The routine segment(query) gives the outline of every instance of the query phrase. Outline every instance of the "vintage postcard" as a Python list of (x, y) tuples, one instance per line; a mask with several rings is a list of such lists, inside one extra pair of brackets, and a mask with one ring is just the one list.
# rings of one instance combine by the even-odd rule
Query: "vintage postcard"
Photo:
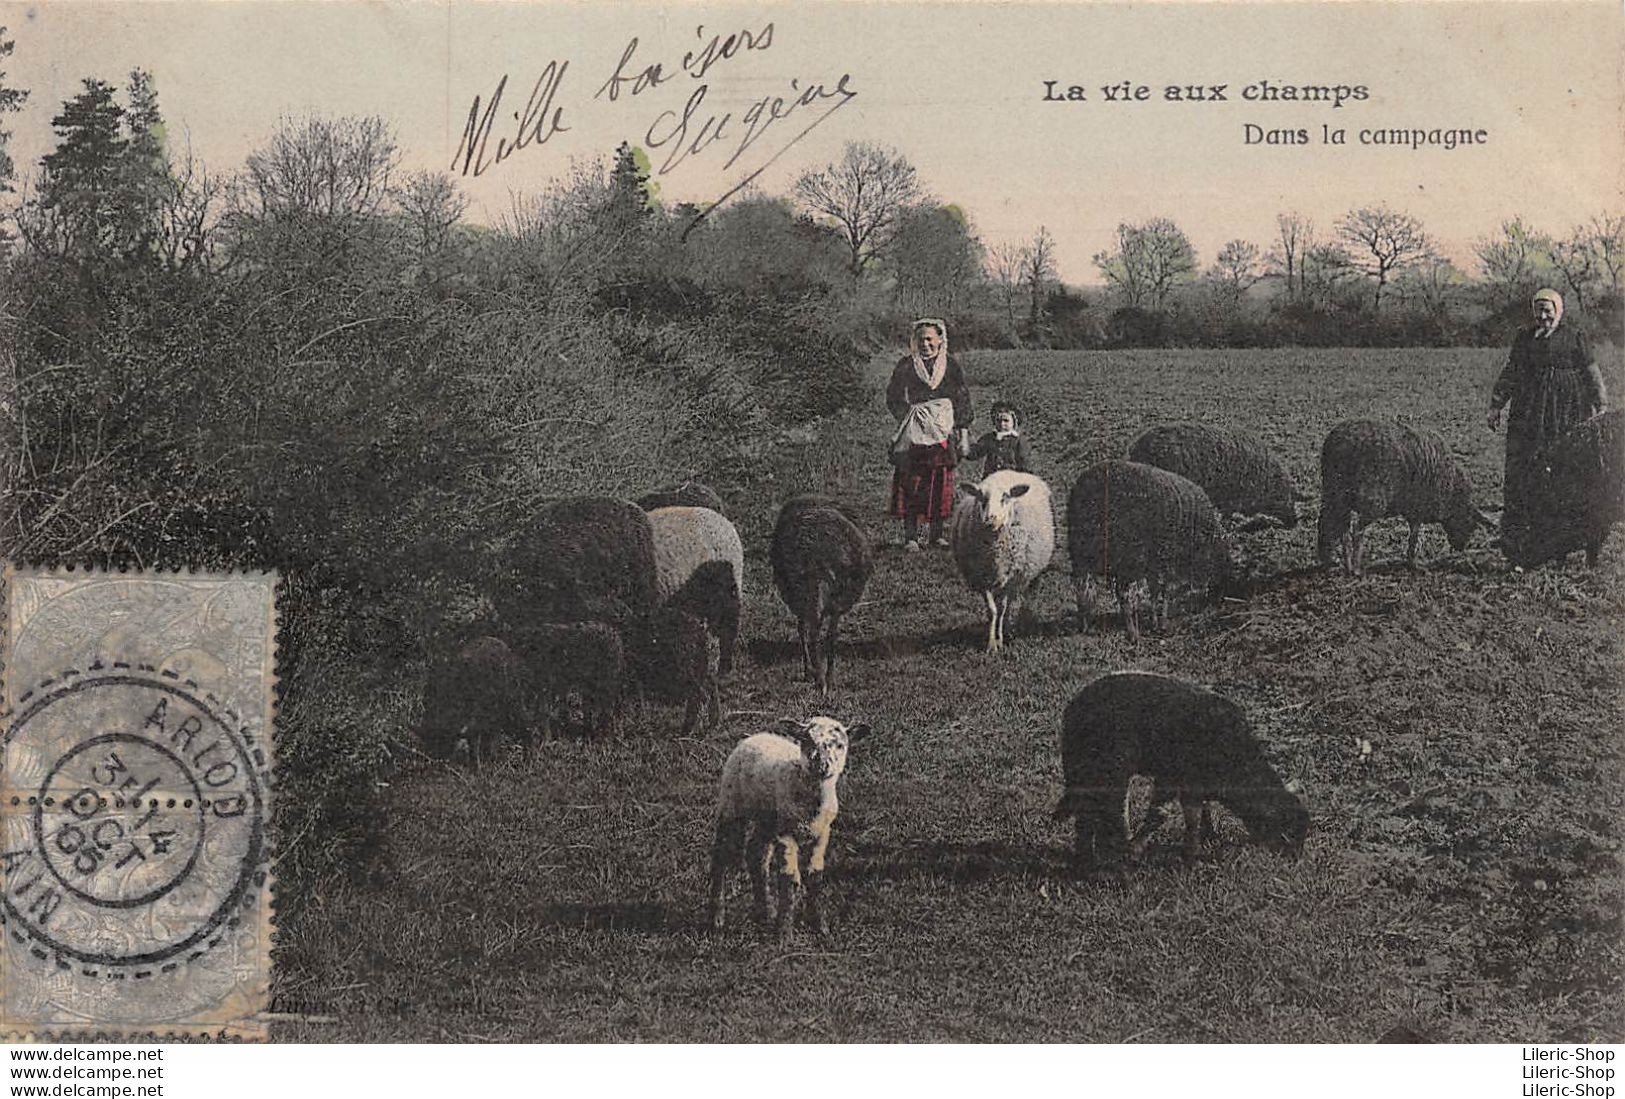
[(0, 1021), (9, 1034), (230, 1033), (297, 1042), (1618, 1042), (1625, 1033), (1625, 731), (1621, 641), (1625, 502), (1625, 19), (1617, 2), (1239, 3), (103, 2), (0, 3), (0, 548), (7, 562)]
[(3, 753), (0, 757), (0, 885), (6, 938), (0, 945), (0, 1032), (9, 1037), (263, 1037), (268, 996), (272, 918), (270, 809), (275, 642), (274, 575), (24, 570), (8, 571), (5, 590)]

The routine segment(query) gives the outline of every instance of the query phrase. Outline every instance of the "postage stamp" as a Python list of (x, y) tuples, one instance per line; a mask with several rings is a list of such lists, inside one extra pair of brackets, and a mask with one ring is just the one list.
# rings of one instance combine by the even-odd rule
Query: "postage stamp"
[(128, 573), (16, 569), (5, 573), (0, 736), (0, 1035), (46, 1037), (61, 1035), (264, 1037), (272, 928), (270, 804), (274, 740), (275, 574)]

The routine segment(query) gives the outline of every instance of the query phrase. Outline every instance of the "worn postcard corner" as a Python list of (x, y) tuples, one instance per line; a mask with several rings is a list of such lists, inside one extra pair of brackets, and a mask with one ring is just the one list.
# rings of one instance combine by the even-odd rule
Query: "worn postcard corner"
[(274, 916), (271, 880), (270, 792), (274, 753), (276, 626), (275, 573), (112, 572), (6, 568), (0, 658), (0, 1038), (265, 1038)]

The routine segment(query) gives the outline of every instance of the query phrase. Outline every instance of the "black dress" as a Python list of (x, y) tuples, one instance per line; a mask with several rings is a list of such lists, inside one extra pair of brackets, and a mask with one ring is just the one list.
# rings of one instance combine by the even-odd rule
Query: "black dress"
[(1508, 407), (1502, 537), (1516, 539), (1524, 531), (1544, 449), (1570, 428), (1600, 410), (1605, 402), (1604, 383), (1579, 327), (1560, 324), (1542, 338), (1532, 326), (1519, 331), (1492, 393), (1491, 408)]

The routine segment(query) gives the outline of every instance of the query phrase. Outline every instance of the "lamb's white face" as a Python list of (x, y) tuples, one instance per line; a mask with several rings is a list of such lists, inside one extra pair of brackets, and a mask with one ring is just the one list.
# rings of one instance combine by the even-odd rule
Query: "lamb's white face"
[(821, 779), (838, 778), (845, 768), (850, 742), (867, 734), (869, 726), (860, 724), (850, 730), (840, 722), (827, 716), (815, 716), (802, 723), (787, 722), (787, 730), (799, 742), (810, 769)]
[(987, 525), (994, 531), (1002, 529), (1009, 521), (1016, 507), (1016, 501), (1029, 492), (1031, 485), (1028, 481), (1007, 476), (1001, 471), (990, 476), (978, 485), (966, 486), (964, 491), (978, 500)]

